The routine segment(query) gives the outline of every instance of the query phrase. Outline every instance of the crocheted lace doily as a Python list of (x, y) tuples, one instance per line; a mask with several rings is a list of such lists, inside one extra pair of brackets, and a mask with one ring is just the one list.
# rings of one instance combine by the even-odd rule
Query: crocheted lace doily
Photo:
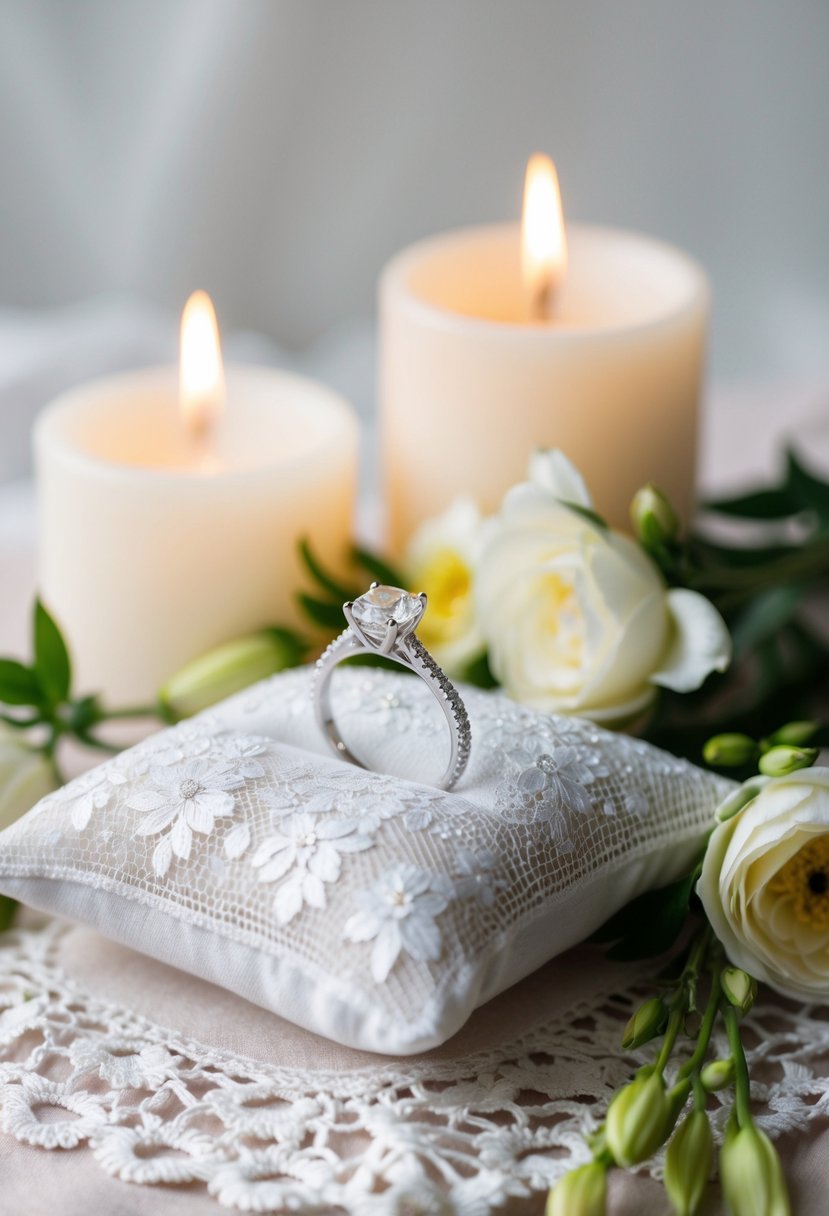
[[(67, 927), (53, 921), (43, 927), (6, 934), (0, 954), (0, 1119), (4, 1132), (44, 1150), (85, 1152), (109, 1175), (135, 1185), (201, 1184), (223, 1208), (247, 1212), (341, 1211), (354, 1214), (484, 1213), (514, 1198), (541, 1195), (566, 1170), (588, 1158), (582, 1136), (600, 1120), (611, 1091), (625, 1079), (634, 1061), (619, 1054), (619, 1030), (643, 990), (641, 968), (634, 967), (627, 991), (601, 989), (601, 964), (597, 963), (597, 995), (556, 1013), (502, 1046), (452, 1058), (445, 1052), (409, 1060), (378, 1059), (371, 1067), (332, 1072), (280, 1067), (216, 1050), (87, 993), (62, 969), (58, 951)], [(816, 1010), (778, 1001), (759, 1005), (745, 1021), (761, 1125), (774, 1136), (827, 1113), (829, 1096), (818, 1070), (829, 1049), (829, 1022)], [(721, 1128), (728, 1110), (720, 1106), (712, 1117)]]

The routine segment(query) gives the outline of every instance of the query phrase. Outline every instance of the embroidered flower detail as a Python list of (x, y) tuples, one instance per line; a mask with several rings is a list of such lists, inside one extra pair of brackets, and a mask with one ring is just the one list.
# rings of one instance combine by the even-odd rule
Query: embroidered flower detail
[(274, 910), (278, 924), (286, 925), (298, 914), (304, 904), (320, 909), (326, 907), (325, 884), (336, 882), (341, 874), (342, 855), (367, 850), (373, 843), (369, 838), (358, 833), (356, 822), (344, 819), (320, 820), (309, 813), (295, 813), (281, 822), (279, 832), (267, 838), (261, 843), (251, 859), (251, 864), (260, 870), (257, 882), (266, 883), (281, 880), (290, 870), (296, 869), (278, 888), (274, 898)]
[(146, 1117), (147, 1125), (143, 1127), (109, 1127), (96, 1137), (95, 1156), (106, 1173), (123, 1181), (138, 1184), (183, 1184), (206, 1179), (210, 1171), (211, 1163), (209, 1159), (214, 1150), (213, 1140), (205, 1134), (192, 1131), (183, 1131), (152, 1117)]
[(554, 755), (544, 754), (538, 756), (534, 764), (503, 784), (496, 794), (496, 805), (508, 821), (535, 824), (548, 824), (552, 838), (561, 851), (572, 852), (575, 846), (571, 838), (572, 816), (589, 813), (595, 804), (587, 788), (597, 777), (596, 769), (585, 761), (580, 749), (572, 746), (558, 747)]
[(261, 736), (232, 736), (220, 737), (214, 741), (222, 757), (228, 762), (228, 767), (237, 775), (245, 779), (251, 779), (263, 777), (265, 770), (262, 764), (256, 757), (263, 755), (272, 742), (269, 738)]
[(106, 809), (116, 789), (124, 785), (128, 779), (127, 774), (112, 764), (96, 771), (96, 779), (89, 788), (81, 792), (69, 802), (70, 819), (73, 827), (78, 831), (83, 831), (87, 826), (94, 812)]
[(71, 1043), (69, 1054), (72, 1064), (79, 1071), (95, 1070), (100, 1078), (106, 1082), (114, 1089), (158, 1089), (173, 1070), (182, 1057), (173, 1055), (161, 1044), (142, 1044), (127, 1040), (80, 1038)]
[(497, 893), (508, 886), (507, 880), (496, 876), (493, 872), (498, 864), (498, 857), (488, 849), (476, 853), (466, 848), (460, 847), (456, 855), (456, 876), (454, 882), (455, 896), (460, 899), (474, 899), (482, 906), (488, 908), (494, 905)]
[(344, 931), (345, 939), (354, 942), (374, 941), (371, 957), (371, 972), (376, 983), (384, 983), (402, 950), (418, 961), (436, 961), (442, 952), (442, 934), (434, 919), (446, 908), (453, 893), (451, 880), (410, 865), (399, 865), (380, 877), (370, 890), (358, 892), (355, 896), (360, 909), (347, 920)]
[[(106, 1112), (99, 1099), (82, 1091), (72, 1091), (63, 1083), (51, 1081), (37, 1074), (26, 1074), (19, 1084), (8, 1084), (0, 1087), (0, 1126), (20, 1142), (47, 1149), (71, 1149), (86, 1141), (98, 1131), (107, 1120)], [(46, 1106), (65, 1111), (72, 1117), (41, 1122), (36, 1115), (37, 1109)]]
[(212, 833), (216, 819), (233, 815), (236, 801), (231, 792), (244, 785), (244, 778), (238, 774), (205, 760), (196, 759), (168, 768), (152, 767), (149, 776), (149, 788), (133, 791), (126, 800), (127, 806), (143, 814), (145, 820), (134, 830), (137, 836), (150, 836), (166, 832), (153, 851), (153, 870), (158, 877), (163, 877), (169, 869), (173, 856), (186, 860), (190, 856), (193, 832), (207, 836)]

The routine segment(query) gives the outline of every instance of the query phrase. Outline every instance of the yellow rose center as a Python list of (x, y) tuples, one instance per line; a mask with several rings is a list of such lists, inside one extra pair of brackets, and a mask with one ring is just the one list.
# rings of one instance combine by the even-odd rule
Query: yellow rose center
[(829, 835), (823, 835), (803, 846), (780, 870), (770, 882), (769, 889), (774, 894), (792, 898), (794, 915), (802, 923), (819, 930), (829, 928)]
[(419, 633), (427, 646), (452, 640), (463, 631), (469, 613), (472, 576), (470, 568), (456, 551), (449, 549), (437, 551), (418, 572), (418, 590), (425, 591), (428, 597), (428, 610), (419, 629)]
[(544, 612), (547, 625), (554, 639), (557, 664), (574, 669), (581, 668), (584, 654), (585, 630), (582, 611), (572, 583), (558, 574), (547, 574), (543, 581)]

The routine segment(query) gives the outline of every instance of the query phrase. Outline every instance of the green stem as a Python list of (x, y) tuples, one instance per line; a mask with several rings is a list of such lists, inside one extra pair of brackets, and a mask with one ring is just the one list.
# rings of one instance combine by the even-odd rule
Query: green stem
[(111, 711), (104, 709), (101, 710), (100, 722), (124, 719), (152, 717), (159, 717), (159, 705), (150, 706), (130, 707)]
[(120, 753), (123, 749), (122, 746), (108, 743), (93, 736), (85, 733), (78, 733), (76, 736), (79, 742), (86, 746), (112, 755)]
[(0, 714), (0, 721), (15, 729), (26, 730), (40, 724), (42, 720), (38, 715), (27, 719), (16, 718), (10, 715)]
[(695, 1077), (705, 1060), (714, 1026), (720, 1002), (720, 966), (714, 966), (711, 970), (711, 987), (706, 1008), (700, 1028), (696, 1047), (690, 1058), (678, 1071), (678, 1079), (690, 1076)]
[(662, 1073), (667, 1065), (673, 1050), (676, 1040), (691, 1006), (690, 993), (695, 992), (700, 970), (705, 958), (709, 944), (711, 933), (710, 925), (706, 922), (694, 940), (687, 962), (680, 977), (676, 993), (670, 1005), (670, 1014), (661, 1049), (655, 1065), (656, 1071)]
[(753, 1122), (750, 1105), (750, 1083), (747, 1063), (740, 1033), (737, 1013), (733, 1006), (726, 1004), (723, 1008), (723, 1017), (725, 1024), (731, 1053), (735, 1068), (734, 1088), (735, 1092), (735, 1110), (739, 1127), (744, 1128), (750, 1126)]

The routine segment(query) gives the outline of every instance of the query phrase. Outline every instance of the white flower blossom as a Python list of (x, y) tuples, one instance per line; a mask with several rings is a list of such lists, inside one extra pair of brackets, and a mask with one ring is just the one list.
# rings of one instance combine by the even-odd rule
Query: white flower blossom
[(485, 638), (492, 672), (513, 699), (546, 711), (573, 714), (620, 726), (644, 712), (655, 698), (657, 685), (683, 692), (697, 688), (712, 670), (723, 671), (730, 663), (730, 636), (720, 615), (706, 598), (685, 588), (668, 589), (657, 566), (638, 543), (605, 527), (592, 514), (592, 504), (579, 474), (559, 452), (537, 453), (530, 464), (529, 480), (510, 490), (489, 530), (476, 570), (475, 595), (480, 627)]
[(436, 961), (442, 952), (442, 935), (435, 918), (445, 910), (453, 893), (451, 881), (442, 876), (406, 864), (396, 866), (380, 877), (370, 890), (357, 892), (356, 899), (360, 909), (347, 920), (344, 930), (345, 939), (354, 942), (374, 941), (371, 957), (371, 972), (376, 983), (385, 981), (402, 951), (418, 961)]
[(190, 855), (193, 833), (207, 836), (212, 833), (217, 818), (232, 816), (235, 810), (235, 800), (232, 792), (244, 784), (244, 777), (210, 761), (197, 759), (166, 768), (154, 766), (150, 769), (148, 785), (129, 794), (125, 805), (145, 816), (135, 831), (138, 837), (165, 833), (153, 852), (153, 869), (157, 876), (163, 877), (169, 869), (173, 856), (186, 860)]
[(237, 775), (245, 779), (252, 779), (262, 777), (265, 771), (261, 761), (255, 758), (263, 755), (272, 741), (264, 736), (243, 736), (231, 735), (226, 737), (221, 736), (214, 740), (214, 744), (223, 758), (227, 760), (229, 769)]
[(280, 822), (280, 831), (263, 840), (250, 861), (259, 870), (258, 883), (269, 883), (283, 879), (274, 896), (274, 910), (279, 924), (288, 924), (305, 905), (320, 909), (326, 906), (325, 884), (336, 882), (341, 874), (342, 855), (363, 851), (373, 845), (371, 839), (358, 833), (358, 822), (340, 818), (323, 820), (309, 813), (295, 813)]
[(498, 877), (494, 872), (498, 865), (498, 857), (490, 849), (477, 852), (459, 846), (455, 859), (454, 891), (457, 898), (474, 900), (487, 909), (493, 906), (498, 892), (506, 888), (508, 884), (506, 879)]

